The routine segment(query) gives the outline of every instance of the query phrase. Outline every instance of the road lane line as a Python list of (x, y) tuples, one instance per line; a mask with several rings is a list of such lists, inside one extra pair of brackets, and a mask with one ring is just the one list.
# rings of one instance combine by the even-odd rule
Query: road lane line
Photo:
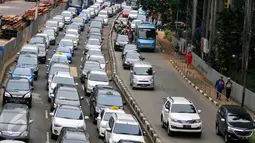
[(90, 100), (86, 99), (87, 104), (90, 105), (89, 101)]
[(83, 91), (84, 91), (84, 85), (81, 86)]
[(49, 132), (46, 132), (46, 143), (50, 143), (49, 138)]
[(81, 63), (83, 61), (83, 57), (81, 57)]
[(48, 119), (48, 112), (49, 111), (45, 110), (45, 118)]
[(75, 77), (78, 77), (77, 68), (75, 67), (70, 67), (71, 74)]

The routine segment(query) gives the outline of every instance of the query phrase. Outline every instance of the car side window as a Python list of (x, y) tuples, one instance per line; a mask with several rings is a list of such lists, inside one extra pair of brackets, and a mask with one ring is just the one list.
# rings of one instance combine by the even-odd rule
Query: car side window
[(168, 100), (165, 104), (165, 108), (169, 110), (170, 108), (170, 102)]

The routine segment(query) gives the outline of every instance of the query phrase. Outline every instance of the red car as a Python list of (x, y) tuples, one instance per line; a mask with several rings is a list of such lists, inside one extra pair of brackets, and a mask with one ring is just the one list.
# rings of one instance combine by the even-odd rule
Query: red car
[(131, 10), (129, 9), (124, 9), (122, 13), (122, 17), (128, 17), (129, 14)]

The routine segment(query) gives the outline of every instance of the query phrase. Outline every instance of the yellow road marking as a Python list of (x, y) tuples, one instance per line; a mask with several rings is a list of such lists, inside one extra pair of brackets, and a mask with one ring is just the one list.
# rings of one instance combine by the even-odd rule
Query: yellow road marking
[(75, 77), (79, 77), (78, 76), (77, 68), (75, 67), (70, 67), (71, 74)]

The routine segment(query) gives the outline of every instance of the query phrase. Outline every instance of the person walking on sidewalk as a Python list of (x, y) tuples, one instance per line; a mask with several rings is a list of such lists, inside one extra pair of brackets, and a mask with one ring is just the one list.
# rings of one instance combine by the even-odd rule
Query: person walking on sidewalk
[(232, 88), (232, 83), (230, 77), (229, 77), (227, 82), (226, 83), (226, 96), (228, 102), (229, 100), (229, 98), (231, 94)]
[(157, 21), (157, 25), (158, 31), (161, 31), (162, 29), (162, 23), (160, 19)]
[(192, 61), (192, 54), (193, 53), (189, 52), (186, 57), (187, 59), (187, 68), (190, 68)]
[(180, 48), (178, 43), (175, 47), (175, 56), (178, 56), (179, 48)]
[(225, 83), (224, 82), (223, 78), (221, 75), (220, 79), (217, 80), (215, 84), (215, 87), (217, 91), (217, 99), (220, 99), (222, 91), (224, 88)]

